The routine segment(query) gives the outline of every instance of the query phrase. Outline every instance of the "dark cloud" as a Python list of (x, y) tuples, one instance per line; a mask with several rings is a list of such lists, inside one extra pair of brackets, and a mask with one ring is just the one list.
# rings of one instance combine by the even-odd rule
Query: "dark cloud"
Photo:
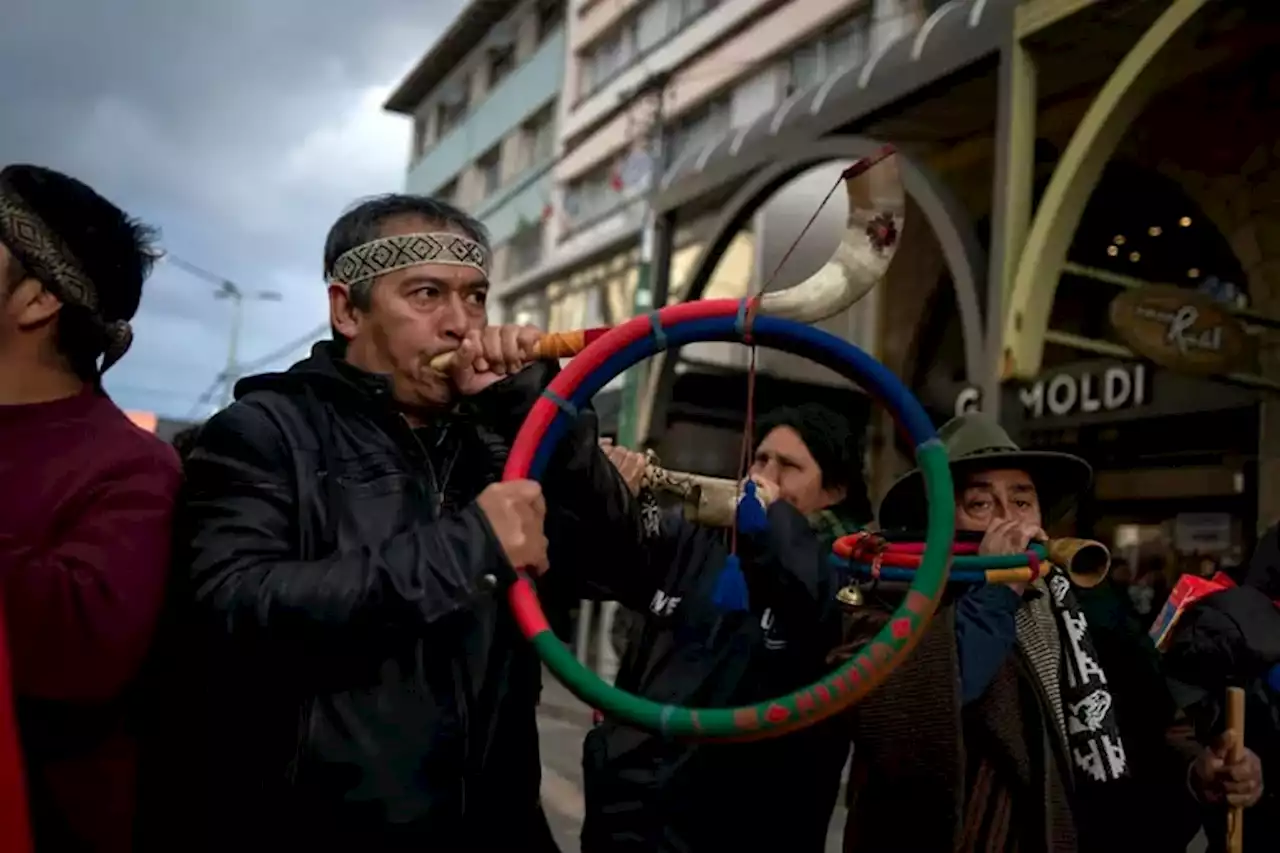
[[(283, 303), (261, 303), (247, 310), (240, 358), (252, 360), (323, 322), (327, 310), (319, 270), (323, 235), (338, 211), (359, 196), (401, 188), (408, 145), (408, 121), (381, 113), (382, 98), (455, 16), (462, 0), (366, 0), (362, 3), (291, 0), (118, 0), (8, 0), (0, 17), (0, 162), (35, 162), (72, 173), (162, 231), (164, 249), (249, 288), (274, 289), (285, 295)], [(210, 285), (163, 264), (150, 281), (137, 322), (135, 350), (108, 376), (108, 387), (122, 404), (183, 416), (226, 361), (230, 307), (212, 299)]]

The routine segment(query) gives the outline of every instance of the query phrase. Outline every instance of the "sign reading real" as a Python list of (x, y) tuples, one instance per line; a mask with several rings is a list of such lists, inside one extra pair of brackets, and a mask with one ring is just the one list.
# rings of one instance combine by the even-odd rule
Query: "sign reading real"
[[(1146, 365), (1139, 363), (1119, 363), (1095, 370), (1082, 372), (1062, 372), (1041, 377), (1017, 391), (1027, 419), (1033, 419), (1115, 411), (1143, 406), (1148, 400), (1148, 382)], [(980, 408), (981, 390), (971, 386), (960, 391), (955, 402), (955, 414), (959, 415)]]
[(1112, 301), (1109, 311), (1111, 324), (1122, 339), (1135, 353), (1171, 370), (1187, 374), (1208, 375), (1229, 373), (1243, 368), (1249, 344), (1249, 336), (1239, 321), (1222, 305), (1206, 294), (1171, 285), (1150, 285), (1122, 293)]

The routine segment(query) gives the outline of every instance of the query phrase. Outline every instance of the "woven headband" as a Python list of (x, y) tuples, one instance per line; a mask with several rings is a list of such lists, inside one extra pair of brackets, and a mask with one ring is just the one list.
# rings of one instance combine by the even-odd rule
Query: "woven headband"
[(450, 232), (429, 232), (379, 238), (351, 249), (339, 256), (329, 271), (330, 280), (353, 285), (393, 271), (425, 264), (445, 264), (471, 267), (489, 276), (489, 253), (482, 244), (468, 237)]
[(48, 226), (4, 177), (0, 174), (0, 239), (31, 276), (40, 282), (65, 304), (83, 309), (92, 317), (106, 338), (102, 369), (103, 373), (124, 355), (132, 342), (132, 329), (125, 320), (108, 321), (101, 317), (96, 288), (65, 241)]

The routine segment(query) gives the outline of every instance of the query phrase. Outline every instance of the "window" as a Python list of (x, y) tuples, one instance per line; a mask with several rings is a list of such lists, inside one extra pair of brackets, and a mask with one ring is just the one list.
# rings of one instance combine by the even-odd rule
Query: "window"
[(506, 277), (512, 277), (522, 275), (536, 268), (542, 260), (544, 232), (542, 222), (538, 221), (517, 231), (509, 241), (506, 266)]
[(525, 167), (534, 167), (550, 161), (555, 155), (555, 135), (554, 131), (555, 103), (553, 102), (537, 112), (525, 122), (522, 128), (524, 139)]
[(412, 159), (416, 161), (421, 158), (425, 151), (428, 144), (428, 126), (427, 117), (420, 115), (415, 115), (414, 120), (412, 150)]
[(480, 177), (481, 198), (486, 198), (497, 191), (502, 186), (501, 173), (501, 166), (500, 145), (492, 148), (480, 157), (476, 164)]
[(821, 44), (811, 44), (802, 47), (793, 53), (788, 62), (788, 75), (787, 94), (791, 95), (809, 88), (817, 83), (822, 74), (822, 55)]
[(729, 97), (720, 97), (712, 100), (682, 118), (670, 134), (667, 156), (667, 162), (672, 163), (692, 148), (702, 146), (728, 132), (731, 127), (731, 103)]
[(454, 205), (458, 205), (458, 195), (459, 183), (457, 178), (455, 177), (437, 190), (435, 197), (440, 200)]
[(515, 46), (509, 43), (493, 46), (489, 51), (489, 88), (492, 89), (496, 86), (515, 69)]
[(551, 36), (563, 21), (565, 0), (540, 0), (537, 9), (537, 24), (538, 42), (541, 43)]
[(660, 44), (679, 21), (679, 0), (651, 0), (640, 11), (635, 24), (637, 50), (642, 54)]
[(800, 46), (787, 58), (787, 76), (786, 95), (790, 96), (814, 86), (831, 75), (860, 66), (866, 61), (868, 52), (870, 17), (864, 12), (833, 29), (830, 35)]
[(470, 82), (470, 77), (466, 77), (446, 88), (436, 109), (437, 117), (435, 136), (437, 140), (441, 139), (463, 121), (469, 108)]
[(619, 207), (625, 200), (618, 172), (620, 164), (615, 161), (600, 167), (570, 184), (566, 191), (564, 199), (564, 215), (572, 226), (598, 219)]
[(580, 89), (582, 96), (587, 95), (597, 90), (622, 70), (632, 63), (635, 53), (634, 31), (630, 25), (625, 25), (617, 31), (592, 47), (582, 56)]
[(824, 73), (828, 74), (861, 66), (867, 60), (869, 37), (869, 18), (864, 14), (857, 17), (843, 25), (824, 41)]
[(761, 72), (737, 85), (731, 93), (731, 123), (734, 128), (743, 128), (768, 113), (778, 105), (782, 76), (776, 66), (770, 65)]
[(623, 20), (613, 33), (583, 52), (580, 59), (581, 75), (578, 96), (586, 97), (603, 86), (624, 69), (628, 68), (642, 55), (654, 49), (682, 30), (704, 13), (717, 5), (718, 0), (650, 0), (638, 5), (635, 12)]

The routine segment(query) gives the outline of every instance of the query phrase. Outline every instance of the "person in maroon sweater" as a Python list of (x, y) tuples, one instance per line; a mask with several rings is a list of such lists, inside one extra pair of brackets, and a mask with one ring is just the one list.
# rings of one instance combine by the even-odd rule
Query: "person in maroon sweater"
[(37, 851), (121, 853), (131, 850), (137, 751), (127, 724), (131, 700), (162, 604), (169, 560), (172, 510), (180, 480), (180, 466), (173, 448), (135, 426), (102, 391), (99, 374), (125, 353), (131, 338), (128, 322), (139, 306), (142, 284), (155, 257), (149, 247), (149, 232), (81, 182), (36, 166), (10, 166), (0, 172), (0, 477), (0, 593), (10, 655), (19, 735)]

